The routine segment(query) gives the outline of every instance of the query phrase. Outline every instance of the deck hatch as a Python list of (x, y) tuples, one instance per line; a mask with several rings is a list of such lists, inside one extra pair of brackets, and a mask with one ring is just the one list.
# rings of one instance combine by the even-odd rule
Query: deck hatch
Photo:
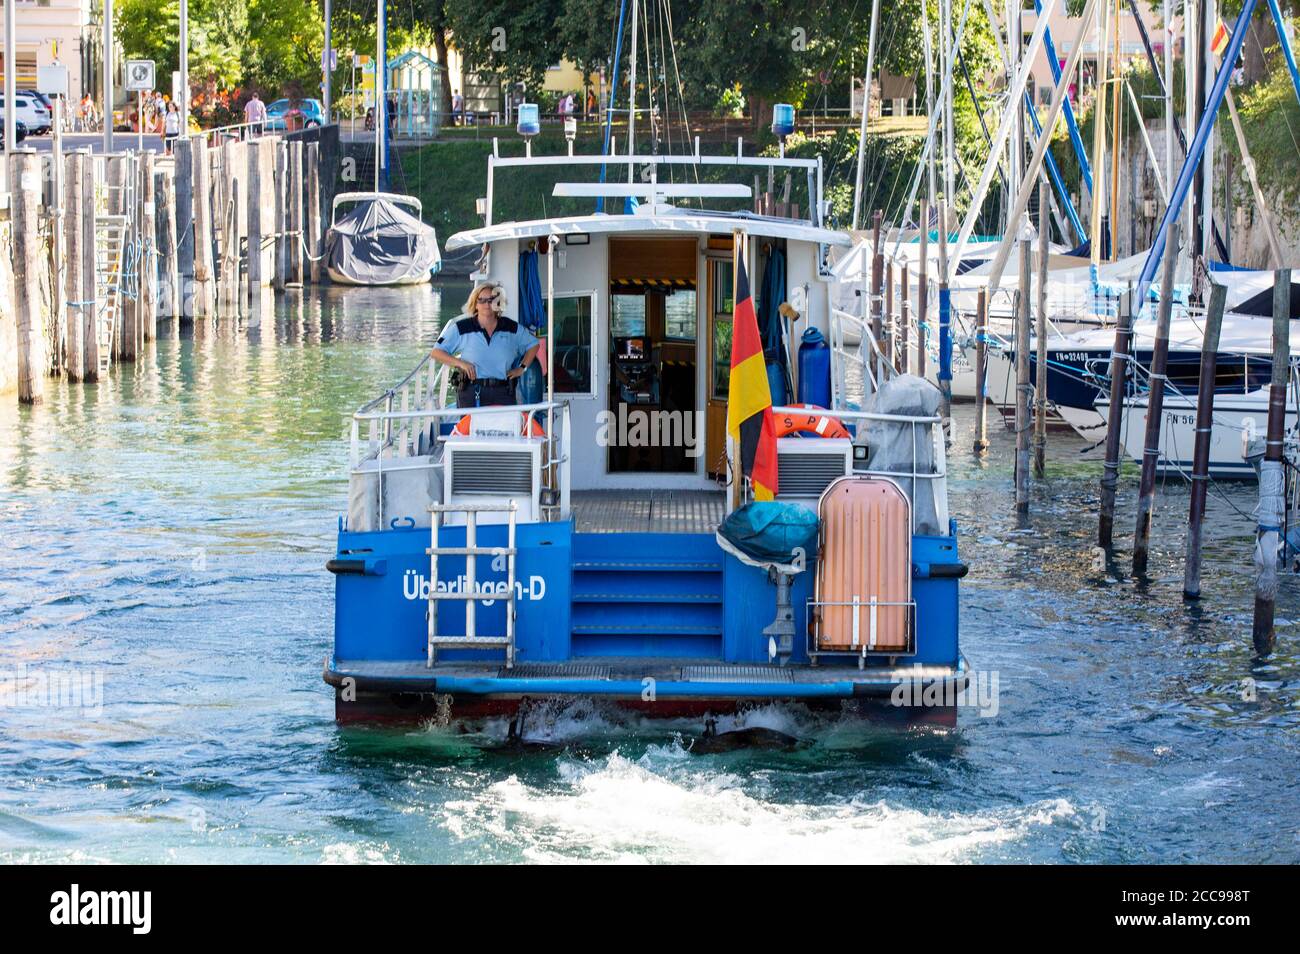
[(532, 492), (532, 454), (527, 451), (491, 451), (457, 450), (451, 460), (453, 494), (481, 494), (530, 496)]
[(681, 681), (691, 682), (737, 683), (742, 682), (776, 683), (780, 684), (793, 682), (793, 674), (791, 670), (781, 667), (757, 665), (690, 665), (681, 668)]

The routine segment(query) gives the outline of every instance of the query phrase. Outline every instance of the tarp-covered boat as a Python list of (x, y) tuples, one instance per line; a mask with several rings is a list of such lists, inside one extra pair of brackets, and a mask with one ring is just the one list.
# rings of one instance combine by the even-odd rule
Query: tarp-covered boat
[[(420, 219), (422, 209), (419, 200), (413, 197), (386, 193), (352, 193), (339, 194), (334, 200), (332, 222), (326, 238), (326, 263), (330, 277), (335, 282), (358, 285), (385, 285), (426, 283), (440, 267), (441, 261), (435, 230)], [(351, 205), (341, 217), (340, 208)]]

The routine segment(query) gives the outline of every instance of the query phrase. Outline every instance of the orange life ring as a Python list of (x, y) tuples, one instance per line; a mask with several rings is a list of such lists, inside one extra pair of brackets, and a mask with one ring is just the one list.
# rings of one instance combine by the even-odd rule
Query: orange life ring
[[(808, 433), (827, 438), (849, 438), (850, 434), (838, 419), (823, 414), (813, 413), (806, 415), (797, 415), (786, 413), (776, 417), (777, 437), (784, 437), (799, 433)], [(824, 411), (825, 409), (813, 404), (792, 405), (812, 411)]]
[[(535, 417), (525, 413), (521, 413), (521, 436), (543, 437), (545, 433), (540, 423)], [(452, 432), (463, 437), (470, 435), (471, 414), (466, 414), (457, 423)], [(528, 425), (531, 420), (531, 427)]]

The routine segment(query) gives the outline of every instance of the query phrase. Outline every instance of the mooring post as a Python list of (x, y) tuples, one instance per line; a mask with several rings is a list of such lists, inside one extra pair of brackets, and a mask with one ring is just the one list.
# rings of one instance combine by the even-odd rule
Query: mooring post
[(1255, 551), (1256, 585), (1252, 636), (1256, 653), (1262, 656), (1270, 654), (1275, 646), (1275, 606), (1278, 583), (1279, 548), (1286, 509), (1285, 495), (1284, 442), (1286, 399), (1290, 374), (1289, 319), (1290, 311), (1291, 273), (1289, 269), (1277, 269), (1275, 273), (1273, 304), (1273, 357), (1269, 399), (1265, 456), (1260, 468), (1257, 536)]
[(288, 276), (288, 256), (287, 227), (288, 194), (290, 190), (290, 173), (289, 144), (282, 140), (277, 142), (276, 159), (276, 168), (274, 197), (275, 201), (274, 213), (275, 225), (275, 265), (274, 286), (279, 292), (284, 290)]
[(981, 288), (978, 293), (976, 311), (975, 369), (976, 382), (975, 408), (976, 416), (974, 450), (977, 455), (983, 454), (988, 447), (987, 432), (987, 288)]
[(309, 269), (311, 283), (319, 283), (321, 279), (321, 248), (323, 235), (321, 225), (320, 152), (320, 142), (311, 142), (306, 145), (305, 171), (306, 213), (306, 255), (310, 258)]
[(882, 212), (877, 210), (873, 213), (871, 278), (870, 291), (870, 327), (873, 344), (870, 360), (872, 370), (878, 386), (882, 381), (884, 371), (881, 359), (883, 352), (882, 332), (883, 326), (882, 308), (883, 304), (883, 293), (884, 259), (880, 246), (882, 223)]
[(142, 251), (140, 262), (140, 328), (142, 341), (152, 341), (156, 336), (156, 325), (158, 309), (158, 263), (156, 237), (157, 231), (154, 155), (153, 151), (142, 154), (140, 158), (140, 225), (139, 232)]
[(83, 278), (82, 259), (87, 252), (83, 245), (85, 208), (83, 204), (84, 178), (89, 159), (83, 152), (72, 152), (65, 157), (63, 234), (68, 266), (64, 268), (64, 293), (67, 304), (66, 341), (68, 375), (71, 381), (80, 382), (86, 379), (86, 325), (83, 319)]
[(1179, 247), (1178, 221), (1170, 223), (1163, 265), (1161, 288), (1151, 363), (1148, 376), (1149, 384), (1133, 556), (1133, 575), (1144, 575), (1148, 567), (1151, 526), (1153, 518), (1155, 486), (1163, 411), (1170, 327), (1176, 264)]
[(66, 213), (65, 181), (67, 165), (63, 151), (62, 130), (62, 98), (55, 96), (52, 104), (53, 116), (50, 195), (51, 201), (49, 227), (51, 239), (52, 279), (52, 307), (58, 353), (51, 369), (56, 372), (68, 372), (70, 343), (67, 286), (68, 261), (64, 220)]
[(304, 207), (304, 143), (298, 139), (290, 144), (291, 154), (290, 204), (292, 223), (289, 243), (290, 281), (300, 287), (304, 281), (304, 226), (305, 222)]
[(82, 230), (81, 245), (83, 252), (80, 261), (82, 270), (80, 315), (83, 327), (83, 339), (85, 351), (85, 381), (97, 381), (99, 377), (101, 347), (96, 262), (97, 227), (96, 184), (96, 166), (92, 153), (87, 148), (83, 154)]
[(170, 319), (177, 319), (181, 313), (180, 305), (181, 295), (178, 267), (177, 209), (176, 204), (175, 177), (160, 170), (155, 172), (156, 180), (156, 195), (160, 203), (157, 226), (158, 242), (160, 250), (160, 278), (161, 312)]
[[(131, 235), (128, 229), (120, 228), (119, 233), (121, 265), (116, 277), (115, 309), (113, 317), (110, 353), (113, 361), (134, 360), (134, 353), (128, 355), (128, 336), (133, 327), (132, 301), (128, 298), (127, 271), (129, 264)], [(108, 208), (108, 213), (119, 218), (127, 214), (126, 190), (128, 179), (128, 155), (108, 156), (105, 161)]]
[(211, 316), (215, 310), (211, 168), (208, 148), (203, 137), (199, 135), (191, 138), (194, 203), (194, 240), (194, 293), (193, 314), (194, 318), (206, 318)]
[(1208, 487), (1209, 455), (1211, 440), (1217, 367), (1217, 353), (1226, 297), (1226, 286), (1215, 282), (1211, 282), (1200, 367), (1191, 484), (1184, 585), (1184, 598), (1195, 599), (1200, 597), (1201, 542)]
[(1031, 242), (1022, 239), (1019, 244), (1020, 266), (1020, 283), (1016, 299), (1016, 341), (1015, 350), (1016, 384), (1015, 424), (1016, 444), (1015, 471), (1015, 501), (1017, 515), (1023, 517), (1029, 513), (1030, 445), (1031, 430), (1030, 411), (1030, 326), (1032, 321), (1031, 296)]
[(253, 141), (248, 149), (249, 178), (248, 199), (248, 276), (250, 300), (260, 297), (259, 289), (270, 285), (273, 277), (274, 219), (275, 164), (277, 140), (264, 137)]
[(1033, 469), (1035, 477), (1042, 479), (1045, 475), (1045, 463), (1047, 436), (1048, 373), (1047, 330), (1049, 241), (1050, 229), (1050, 194), (1046, 177), (1041, 177), (1039, 187), (1038, 244), (1037, 267), (1038, 274), (1036, 308), (1037, 321), (1035, 339), (1036, 349), (1034, 395)]
[(897, 367), (901, 374), (910, 374), (910, 356), (909, 351), (910, 327), (910, 303), (909, 270), (908, 264), (904, 262), (901, 266), (899, 324)]
[(938, 367), (937, 378), (941, 394), (941, 412), (945, 442), (951, 443), (952, 367), (951, 299), (949, 283), (948, 236), (947, 216), (948, 208), (946, 201), (941, 200), (939, 204), (940, 231), (938, 236), (939, 246), (938, 328)]
[(44, 398), (47, 369), (46, 338), (42, 324), (40, 259), (42, 247), (39, 217), (39, 209), (42, 192), (41, 157), (32, 149), (10, 149), (9, 156), (11, 219), (14, 270), (14, 298), (18, 360), (18, 396), (20, 403), (41, 404)]
[(178, 282), (176, 295), (179, 306), (178, 315), (192, 314), (195, 249), (194, 242), (194, 142), (188, 138), (179, 138), (173, 143), (174, 167), (174, 177), (173, 202), (177, 241), (176, 270)]
[(883, 350), (882, 363), (893, 369), (895, 365), (895, 346), (894, 342), (897, 325), (893, 311), (894, 303), (893, 268), (893, 261), (885, 261), (884, 266)]
[(917, 304), (917, 358), (918, 366), (917, 375), (923, 378), (926, 376), (928, 316), (928, 200), (922, 199), (920, 205), (921, 228)]
[(1105, 447), (1105, 457), (1100, 485), (1101, 490), (1098, 541), (1101, 547), (1107, 550), (1112, 548), (1115, 504), (1119, 469), (1121, 426), (1129, 358), (1128, 352), (1132, 317), (1133, 298), (1131, 284), (1128, 292), (1120, 299), (1116, 333), (1110, 368), (1110, 400)]

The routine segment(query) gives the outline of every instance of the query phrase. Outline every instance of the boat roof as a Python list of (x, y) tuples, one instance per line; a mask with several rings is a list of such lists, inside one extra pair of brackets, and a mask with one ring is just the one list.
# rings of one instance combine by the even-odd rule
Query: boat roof
[(551, 235), (595, 234), (682, 233), (697, 234), (728, 233), (738, 228), (750, 235), (847, 247), (852, 243), (847, 233), (818, 227), (796, 220), (745, 213), (687, 210), (663, 205), (643, 206), (631, 215), (596, 214), (501, 223), (456, 233), (447, 240), (446, 247), (448, 251), (506, 240), (536, 238)]

